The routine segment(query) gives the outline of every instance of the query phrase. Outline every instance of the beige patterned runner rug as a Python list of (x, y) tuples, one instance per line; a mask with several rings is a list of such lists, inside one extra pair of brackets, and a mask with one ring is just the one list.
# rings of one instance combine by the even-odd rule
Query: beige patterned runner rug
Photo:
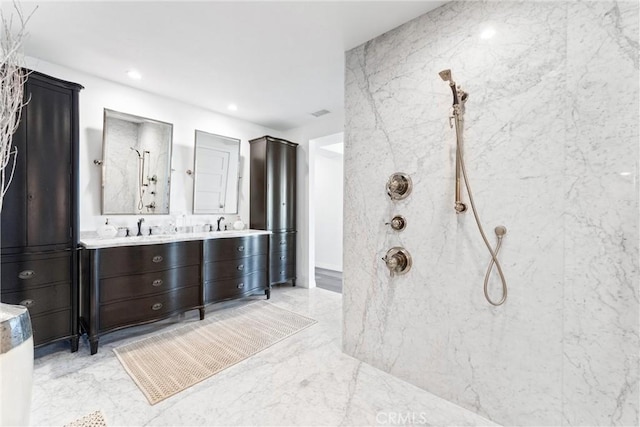
[(103, 415), (101, 411), (95, 411), (64, 426), (65, 427), (107, 427), (107, 425)]
[(121, 363), (152, 405), (157, 403), (249, 357), (294, 334), (316, 323), (314, 320), (266, 302), (260, 301), (237, 308), (209, 314), (204, 320), (113, 349)]

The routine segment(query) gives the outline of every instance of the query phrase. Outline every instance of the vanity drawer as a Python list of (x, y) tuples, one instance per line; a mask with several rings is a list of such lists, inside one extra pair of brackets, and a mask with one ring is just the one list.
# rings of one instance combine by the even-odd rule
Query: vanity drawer
[(240, 277), (244, 275), (252, 273), (259, 270), (267, 270), (267, 254), (264, 255), (259, 255), (233, 260), (213, 262), (205, 264), (205, 281), (209, 281), (229, 278)]
[(200, 263), (201, 253), (201, 241), (188, 241), (154, 245), (118, 247), (99, 249), (99, 274), (101, 278), (164, 270), (181, 266), (196, 265)]
[(295, 252), (296, 232), (275, 232), (270, 235), (270, 250), (272, 253), (276, 252), (287, 251)]
[(295, 253), (291, 251), (284, 251), (280, 252), (272, 252), (270, 256), (270, 269), (280, 269), (287, 264), (291, 264), (295, 263)]
[(71, 283), (60, 283), (55, 285), (23, 290), (15, 292), (2, 292), (2, 302), (10, 304), (22, 305), (28, 308), (30, 316), (36, 316), (44, 313), (58, 310), (71, 308)]
[(190, 286), (192, 287), (183, 288), (157, 295), (108, 304), (101, 305), (99, 309), (99, 329), (102, 331), (122, 326), (128, 326), (133, 324), (155, 320), (169, 315), (173, 312), (181, 311), (192, 308), (196, 308), (200, 306), (200, 286)]
[(57, 312), (38, 316), (32, 316), (31, 320), (34, 342), (35, 346), (49, 342), (56, 339), (66, 338), (72, 335), (72, 318), (70, 309)]
[(35, 287), (57, 282), (67, 282), (71, 281), (71, 260), (72, 252), (67, 251), (58, 253), (31, 255), (33, 254), (8, 255), (2, 257), (1, 273), (1, 285), (3, 291), (20, 290), (27, 288)]
[(277, 268), (270, 268), (270, 283), (273, 284), (283, 283), (287, 281), (295, 278), (295, 263), (290, 263), (286, 264), (278, 265)]
[(244, 257), (265, 254), (268, 252), (268, 235), (256, 235), (243, 237), (211, 239), (204, 241), (205, 249), (205, 262), (216, 260), (216, 261), (242, 258)]
[(266, 270), (262, 270), (244, 276), (239, 278), (214, 281), (205, 283), (205, 302), (210, 303), (235, 297), (252, 291), (264, 291), (267, 287), (267, 274)]
[(99, 293), (99, 297), (100, 303), (105, 303), (127, 298), (132, 298), (165, 292), (171, 290), (183, 287), (198, 285), (200, 282), (200, 265), (192, 265), (194, 266), (180, 267), (156, 272), (117, 277), (100, 280)]

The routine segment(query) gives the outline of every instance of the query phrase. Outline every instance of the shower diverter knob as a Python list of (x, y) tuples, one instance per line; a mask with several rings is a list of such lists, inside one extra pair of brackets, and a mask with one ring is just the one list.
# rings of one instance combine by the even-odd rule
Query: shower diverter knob
[(389, 270), (392, 277), (396, 274), (403, 274), (407, 273), (410, 269), (412, 265), (412, 260), (410, 255), (407, 250), (401, 247), (394, 247), (390, 248), (383, 259), (385, 261), (386, 265)]
[(385, 225), (390, 225), (393, 230), (397, 231), (401, 231), (405, 229), (407, 224), (407, 222), (405, 218), (401, 215), (395, 215), (390, 222), (385, 223)]

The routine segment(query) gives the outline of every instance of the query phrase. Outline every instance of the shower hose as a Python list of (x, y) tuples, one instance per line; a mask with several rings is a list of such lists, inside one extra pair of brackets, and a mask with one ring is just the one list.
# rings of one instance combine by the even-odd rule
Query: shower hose
[[(491, 256), (491, 259), (485, 275), (483, 288), (485, 297), (488, 302), (494, 306), (500, 306), (507, 300), (507, 283), (500, 263), (497, 257), (501, 246), (503, 237), (506, 232), (506, 228), (502, 226), (495, 227), (495, 232), (498, 239), (496, 246), (494, 250), (487, 238), (478, 215), (468, 178), (462, 152), (461, 136), (459, 126), (459, 120), (456, 120), (456, 149), (458, 161), (461, 167), (462, 172), (465, 185), (468, 195), (474, 218), (482, 238)], [(488, 290), (488, 284), (494, 265), (497, 269), (502, 286), (502, 298), (497, 302), (491, 299)]]

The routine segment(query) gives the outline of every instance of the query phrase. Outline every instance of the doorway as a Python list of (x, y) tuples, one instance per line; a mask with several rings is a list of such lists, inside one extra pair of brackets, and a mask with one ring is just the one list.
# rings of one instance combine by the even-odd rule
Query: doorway
[(311, 140), (313, 155), (311, 159), (314, 165), (310, 169), (313, 173), (312, 185), (314, 221), (310, 222), (310, 231), (315, 237), (309, 241), (314, 242), (315, 255), (312, 261), (314, 266), (316, 286), (335, 292), (342, 293), (343, 218), (343, 159), (344, 134), (342, 132)]

